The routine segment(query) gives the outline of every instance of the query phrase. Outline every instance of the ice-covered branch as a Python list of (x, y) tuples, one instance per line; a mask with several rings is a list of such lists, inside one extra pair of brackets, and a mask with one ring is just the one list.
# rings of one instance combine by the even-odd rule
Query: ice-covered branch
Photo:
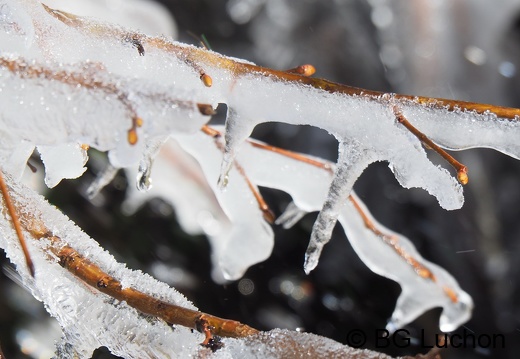
[[(444, 308), (440, 321), (441, 330), (452, 331), (469, 319), (473, 306), (472, 300), (459, 286), (453, 277), (443, 269), (423, 258), (408, 239), (387, 229), (375, 220), (359, 198), (352, 194), (349, 200), (343, 203), (339, 210), (339, 219), (354, 249), (372, 271), (396, 281), (402, 286), (402, 292), (389, 325), (390, 329), (399, 328), (415, 319), (427, 310), (437, 307)], [(247, 141), (241, 147), (236, 160), (243, 165), (243, 170), (253, 182), (260, 186), (278, 189), (290, 194), (294, 201), (277, 221), (278, 224), (291, 225), (308, 212), (318, 211), (327, 195), (332, 176), (333, 164), (316, 158), (278, 149), (255, 141)], [(248, 267), (263, 259), (261, 252), (249, 248), (269, 245), (261, 232), (252, 231), (246, 236), (224, 230), (209, 235), (213, 248), (215, 266), (224, 272), (224, 277), (231, 279), (239, 278)], [(215, 178), (219, 172), (218, 164), (223, 156), (222, 150), (214, 143), (218, 139), (199, 133), (191, 135), (179, 135), (173, 136), (183, 149), (197, 159), (207, 178)], [(266, 224), (257, 203), (246, 197), (249, 190), (236, 169), (231, 169), (230, 176), (236, 186), (244, 188), (241, 193), (214, 192), (225, 213), (229, 213), (239, 206), (247, 206), (257, 214), (248, 216), (249, 223)], [(172, 189), (160, 193), (182, 212), (186, 208), (171, 195)], [(231, 224), (242, 228), (243, 217), (231, 216)], [(161, 187), (161, 177), (156, 177)], [(237, 191), (237, 189), (230, 186), (230, 190)], [(170, 168), (162, 162), (162, 167)]]
[[(57, 358), (89, 357), (97, 347), (106, 346), (114, 354), (128, 358), (164, 358), (200, 356), (219, 358), (240, 358), (257, 356), (282, 358), (291, 357), (320, 357), (341, 356), (354, 358), (387, 357), (370, 351), (351, 348), (317, 335), (281, 330), (260, 332), (237, 322), (214, 317), (200, 312), (180, 294), (171, 288), (138, 271), (133, 271), (118, 263), (93, 240), (87, 236), (56, 209), (28, 188), (14, 182), (11, 176), (6, 176), (7, 187), (19, 214), (25, 236), (30, 240), (29, 246), (36, 270), (34, 278), (25, 268), (24, 254), (20, 249), (15, 234), (10, 225), (11, 219), (3, 210), (0, 219), (0, 246), (5, 249), (11, 261), (15, 264), (24, 284), (35, 297), (43, 301), (48, 311), (57, 318), (63, 330), (63, 342), (58, 345)], [(199, 329), (203, 335), (188, 329)]]
[[(154, 37), (49, 8), (33, 0), (0, 0), (0, 135), (0, 164), (10, 179), (19, 177), (35, 147), (45, 164), (47, 185), (52, 187), (62, 179), (79, 177), (84, 171), (89, 146), (109, 153), (110, 165), (91, 187), (88, 195), (94, 196), (120, 167), (138, 167), (138, 187), (147, 190), (153, 160), (170, 135), (181, 148), (163, 147), (171, 152), (188, 152), (199, 161), (203, 175), (184, 164), (183, 170), (191, 177), (186, 186), (204, 194), (188, 201), (209, 208), (213, 218), (200, 225), (212, 242), (216, 279), (237, 280), (248, 267), (269, 257), (273, 244), (272, 215), (257, 186), (271, 187), (290, 193), (294, 202), (279, 222), (294, 223), (306, 212), (320, 211), (313, 228), (305, 262), (305, 272), (312, 271), (337, 221), (342, 224), (356, 252), (373, 271), (399, 282), (403, 290), (389, 325), (390, 329), (406, 324), (431, 307), (442, 306), (441, 330), (452, 330), (469, 318), (473, 302), (448, 273), (422, 258), (409, 241), (378, 224), (351, 191), (354, 184), (367, 166), (376, 161), (386, 161), (402, 187), (421, 187), (436, 198), (444, 209), (458, 209), (464, 204), (461, 183), (467, 182), (466, 168), (443, 149), (459, 150), (475, 147), (489, 147), (520, 159), (520, 110), (476, 103), (382, 93), (355, 88), (312, 77), (313, 67), (305, 66), (285, 71), (274, 70), (160, 37)], [(1, 246), (11, 255), (29, 288), (46, 302), (50, 312), (59, 318), (69, 341), (84, 355), (97, 346), (112, 341), (128, 356), (134, 350), (106, 328), (113, 314), (125, 325), (125, 316), (132, 316), (131, 328), (121, 328), (140, 345), (146, 336), (154, 336), (149, 350), (160, 352), (171, 334), (164, 322), (153, 322), (148, 333), (143, 329), (149, 323), (124, 302), (111, 301), (85, 287), (75, 276), (61, 272), (56, 264), (61, 252), (52, 252), (49, 240), (36, 241), (30, 255), (35, 257), (35, 280), (27, 275), (8, 218), (3, 214)], [(32, 216), (46, 225), (52, 234), (79, 253), (70, 257), (87, 268), (93, 262), (112, 279), (114, 298), (120, 288), (135, 288), (143, 294), (196, 310), (180, 296), (158, 283), (158, 289), (149, 289), (153, 280), (126, 270), (72, 225), (11, 180), (11, 187), (23, 219)], [(246, 140), (257, 124), (273, 121), (319, 127), (336, 136), (340, 155), (336, 164)], [(218, 104), (227, 104), (228, 111), (223, 135), (212, 133), (205, 126)], [(428, 159), (423, 144), (440, 154), (456, 169), (458, 179)], [(101, 275), (82, 277), (107, 290)], [(86, 304), (102, 307), (105, 312), (83, 313)], [(197, 228), (188, 210), (180, 220)], [(99, 332), (87, 334), (86, 345), (77, 339), (92, 327)], [(195, 343), (191, 334), (180, 329), (175, 335), (185, 335), (188, 343)], [(195, 350), (195, 344), (175, 352)], [(164, 170), (164, 179), (176, 176)], [(155, 172), (157, 188), (162, 177)], [(97, 339), (106, 332), (106, 342)]]
[[(516, 139), (519, 131), (518, 110), (495, 106), (449, 100), (386, 94), (351, 87), (302, 75), (295, 71), (276, 71), (202, 49), (96, 22), (45, 7), (34, 1), (6, 1), (10, 9), (8, 21), (19, 24), (8, 36), (20, 40), (14, 45), (10, 41), (5, 51), (36, 64), (44, 60), (58, 68), (54, 76), (26, 76), (10, 64), (17, 59), (4, 60), (3, 76), (13, 93), (6, 98), (3, 121), (10, 132), (9, 150), (28, 155), (27, 145), (55, 145), (80, 141), (96, 148), (109, 151), (113, 165), (119, 167), (136, 163), (143, 152), (147, 142), (164, 133), (195, 132), (206, 122), (212, 106), (222, 102), (228, 105), (225, 152), (220, 175), (220, 186), (225, 185), (239, 144), (245, 140), (257, 124), (269, 121), (311, 125), (325, 129), (338, 139), (341, 157), (330, 189), (312, 233), (307, 270), (313, 269), (321, 246), (326, 242), (336, 221), (341, 200), (348, 195), (361, 172), (373, 161), (387, 161), (399, 182), (405, 187), (421, 187), (436, 197), (445, 209), (459, 208), (463, 204), (462, 188), (446, 170), (431, 164), (418, 139), (400, 119), (404, 115), (411, 125), (435, 143), (453, 149), (476, 147), (491, 147), (514, 156), (520, 154)], [(70, 82), (79, 71), (87, 79), (71, 90)], [(27, 120), (22, 123), (14, 119), (23, 110)], [(70, 73), (66, 81), (58, 81), (63, 70)], [(32, 134), (26, 133), (28, 125), (40, 129)], [(48, 120), (41, 113), (61, 113)], [(90, 84), (104, 84), (95, 86), (99, 91), (92, 91)], [(111, 88), (112, 82), (118, 84), (118, 90)], [(45, 38), (37, 37), (37, 33), (45, 33)], [(78, 168), (83, 164), (74, 160)]]

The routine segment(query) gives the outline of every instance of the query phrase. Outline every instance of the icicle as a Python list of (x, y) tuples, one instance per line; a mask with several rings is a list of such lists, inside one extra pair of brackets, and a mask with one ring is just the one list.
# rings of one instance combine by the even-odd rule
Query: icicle
[(364, 169), (373, 161), (373, 157), (372, 153), (366, 150), (358, 141), (340, 142), (338, 161), (337, 165), (327, 197), (313, 227), (309, 244), (306, 252), (305, 259), (304, 270), (308, 274), (316, 267), (323, 247), (330, 239), (334, 227), (337, 221), (340, 209), (350, 194), (355, 181), (361, 174)]
[(101, 190), (113, 180), (117, 173), (119, 169), (115, 167), (110, 164), (106, 164), (108, 165), (99, 173), (95, 179), (89, 186), (86, 191), (86, 195), (89, 200), (93, 199), (99, 194)]
[(148, 140), (141, 160), (139, 164), (138, 173), (136, 179), (136, 186), (139, 191), (146, 191), (150, 190), (151, 186), (151, 178), (150, 178), (153, 161), (156, 156), (160, 150), (162, 146), (168, 138), (168, 136), (163, 137), (159, 137), (152, 140)]
[(229, 173), (233, 164), (234, 159), (236, 155), (236, 150), (250, 135), (254, 126), (254, 124), (240, 117), (239, 113), (233, 107), (228, 107), (225, 128), (225, 148), (221, 166), (220, 175), (218, 180), (218, 184), (221, 189), (225, 188), (227, 186), (229, 179)]
[(279, 216), (275, 222), (276, 225), (282, 225), (284, 229), (288, 229), (295, 225), (306, 213), (306, 212), (300, 209), (294, 202), (290, 202), (283, 213)]

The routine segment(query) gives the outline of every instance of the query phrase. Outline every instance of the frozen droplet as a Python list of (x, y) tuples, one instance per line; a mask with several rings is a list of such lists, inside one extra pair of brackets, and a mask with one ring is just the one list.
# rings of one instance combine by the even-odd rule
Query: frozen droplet
[(316, 231), (318, 232), (313, 236), (311, 238), (305, 254), (304, 265), (304, 270), (307, 275), (313, 270), (317, 267), (322, 250), (324, 245), (330, 238), (326, 233), (320, 231)]
[(154, 158), (155, 158), (163, 144), (165, 143), (169, 136), (161, 136), (156, 138), (148, 140), (140, 162), (139, 164), (137, 177), (136, 178), (136, 186), (139, 191), (146, 191), (150, 190), (152, 186), (152, 182), (150, 177)]
[(141, 191), (147, 191), (151, 189), (151, 180), (150, 176), (151, 172), (151, 163), (145, 163), (141, 162), (139, 166), (138, 173), (136, 179), (136, 185), (138, 190)]
[(220, 175), (218, 179), (217, 183), (220, 189), (222, 190), (226, 188), (229, 182), (229, 176), (227, 173), (229, 172), (225, 172), (224, 175)]

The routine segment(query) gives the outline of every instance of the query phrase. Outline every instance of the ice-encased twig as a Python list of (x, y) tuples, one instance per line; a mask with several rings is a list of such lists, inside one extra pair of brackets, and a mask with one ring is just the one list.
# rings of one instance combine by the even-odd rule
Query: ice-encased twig
[[(371, 155), (359, 160), (387, 160), (400, 183), (406, 187), (422, 187), (438, 198), (443, 207), (451, 209), (462, 206), (461, 189), (447, 171), (438, 169), (429, 162), (418, 140), (395, 121), (393, 106), (397, 106), (413, 125), (438, 144), (453, 149), (476, 147), (491, 147), (518, 158), (520, 154), (518, 139), (520, 133), (519, 110), (495, 106), (449, 100), (397, 95), (391, 96), (286, 72), (263, 68), (241, 60), (233, 59), (205, 50), (133, 32), (43, 8), (37, 2), (28, 0), (4, 1), (8, 8), (6, 21), (17, 24), (16, 31), (1, 34), (3, 50), (2, 84), (5, 88), (0, 96), (2, 128), (9, 129), (0, 145), (0, 159), (7, 162), (11, 153), (27, 153), (27, 148), (36, 145), (61, 145), (65, 143), (86, 143), (102, 150), (110, 150), (113, 165), (127, 166), (134, 164), (141, 156), (144, 140), (131, 147), (126, 135), (129, 129), (137, 131), (137, 112), (144, 122), (138, 132), (141, 139), (172, 132), (193, 132), (206, 122), (208, 113), (200, 110), (199, 104), (205, 104), (205, 110), (220, 102), (225, 103), (240, 116), (240, 127), (250, 129), (261, 122), (278, 121), (293, 124), (308, 124), (323, 128), (337, 137), (340, 142), (361, 143)], [(226, 135), (230, 144), (227, 152), (231, 154), (243, 139), (245, 131), (238, 132), (230, 125)], [(231, 166), (232, 154), (225, 162), (224, 171)], [(201, 71), (212, 79), (211, 87), (207, 78), (201, 79)], [(89, 86), (101, 80), (102, 86)], [(35, 37), (35, 31), (46, 35)], [(24, 113), (24, 121), (20, 121), (20, 113)]]
[[(258, 356), (275, 358), (300, 357), (348, 356), (354, 358), (387, 357), (378, 353), (348, 347), (329, 339), (312, 334), (281, 330), (260, 332), (234, 321), (218, 318), (199, 312), (175, 290), (138, 271), (132, 271), (118, 263), (55, 208), (46, 203), (44, 199), (7, 176), (6, 182), (17, 209), (22, 214), (21, 221), (25, 234), (33, 239), (29, 247), (35, 259), (36, 277), (30, 277), (26, 271), (19, 269), (24, 257), (13, 238), (13, 232), (7, 224), (10, 220), (3, 211), (0, 217), (0, 247), (4, 248), (9, 258), (17, 267), (23, 283), (37, 298), (44, 302), (47, 310), (57, 318), (64, 332), (63, 342), (58, 344), (57, 358), (90, 357), (94, 349), (105, 345), (113, 354), (128, 358), (182, 358), (196, 356), (220, 358), (250, 358)], [(230, 337), (222, 339), (223, 346), (218, 345), (215, 353), (211, 353), (211, 343), (206, 343), (208, 331), (210, 336), (223, 335)], [(210, 350), (200, 346), (204, 336), (183, 327), (193, 327), (201, 329), (207, 333), (204, 343)], [(142, 313), (161, 318), (166, 322), (145, 317)], [(166, 323), (181, 324), (172, 329)], [(124, 282), (118, 281), (115, 276), (124, 276)], [(71, 246), (79, 248), (83, 255)]]
[[(132, 271), (119, 264), (54, 208), (45, 202), (42, 198), (23, 186), (14, 183), (11, 177), (6, 175), (7, 187), (20, 218), (21, 227), (26, 238), (31, 238), (30, 251), (35, 263), (36, 275), (31, 276), (19, 267), (25, 256), (12, 240), (14, 231), (7, 225), (11, 219), (4, 214), (0, 218), (0, 246), (5, 249), (8, 256), (17, 266), (23, 282), (35, 296), (43, 301), (50, 313), (58, 319), (67, 339), (82, 356), (88, 355), (99, 346), (105, 345), (115, 354), (137, 358), (146, 357), (146, 349), (143, 356), (133, 354), (134, 350), (144, 352), (139, 346), (145, 344), (158, 346), (149, 349), (148, 357), (158, 357), (151, 353), (162, 353), (159, 357), (182, 356), (179, 346), (185, 347), (184, 352), (196, 351), (199, 337), (179, 329), (171, 330), (160, 321), (153, 322), (152, 326), (142, 324), (143, 318), (135, 310), (162, 319), (167, 323), (196, 329), (202, 320), (212, 328), (211, 332), (215, 335), (239, 337), (254, 334), (256, 330), (234, 321), (220, 319), (200, 312), (176, 291), (140, 272)], [(123, 328), (134, 337), (131, 343), (124, 343), (127, 339), (122, 331)], [(59, 270), (60, 266), (68, 270), (73, 276), (67, 275)], [(82, 282), (89, 284), (96, 290), (85, 288)], [(118, 281), (116, 277), (122, 277), (125, 281)], [(149, 324), (151, 319), (143, 320)], [(158, 336), (152, 340), (149, 336)]]
[(2, 195), (3, 202), (6, 208), (13, 225), (13, 229), (15, 230), (18, 241), (21, 247), (27, 268), (31, 276), (34, 277), (35, 271), (33, 262), (29, 252), (25, 238), (23, 234), (19, 219), (15, 208), (11, 200), (7, 186), (2, 172), (0, 169), (0, 192)]
[[(339, 210), (339, 219), (354, 249), (372, 271), (396, 281), (401, 285), (403, 289), (389, 326), (401, 327), (425, 311), (438, 306), (444, 308), (440, 319), (441, 329), (447, 331), (467, 321), (472, 311), (472, 300), (446, 271), (423, 258), (416, 250), (408, 239), (387, 229), (371, 217), (370, 213), (353, 193), (352, 200), (344, 199)], [(284, 218), (297, 220), (306, 213), (318, 211), (327, 195), (328, 188), (332, 178), (333, 164), (310, 156), (279, 149), (256, 141), (247, 141), (240, 149), (237, 155), (237, 159), (250, 179), (258, 185), (278, 189), (289, 193), (295, 201), (289, 205), (285, 213), (277, 220), (277, 224), (283, 224)], [(209, 236), (212, 246), (214, 267), (217, 271), (223, 265), (238, 264), (239, 274), (258, 261), (259, 248), (266, 248), (268, 241), (259, 241), (255, 227), (263, 222), (262, 215), (250, 197), (239, 200), (238, 191), (235, 200), (226, 199), (225, 192), (219, 191), (213, 182), (213, 188), (221, 206), (225, 212), (244, 213), (244, 205), (254, 208), (257, 214), (249, 219), (251, 227), (248, 236), (242, 236), (240, 232), (230, 232), (231, 240), (226, 232)], [(213, 144), (216, 139), (197, 133), (192, 135), (174, 136), (184, 148), (199, 161), (209, 179), (218, 177), (220, 169), (218, 163), (222, 156), (222, 151)], [(170, 194), (172, 189), (149, 194), (153, 196), (162, 196), (176, 207), (178, 212), (183, 212), (186, 205)], [(243, 216), (231, 216), (231, 226), (236, 225), (240, 228), (244, 226)], [(241, 186), (240, 176), (233, 176), (233, 185), (227, 190), (233, 190), (235, 186)], [(163, 170), (162, 176), (156, 176), (158, 185), (162, 187), (163, 178), (168, 178)], [(190, 208), (187, 212), (196, 213), (196, 208)], [(189, 202), (189, 207), (193, 206), (194, 202)], [(249, 247), (257, 249), (245, 251)], [(248, 190), (244, 183), (244, 191)]]
[[(361, 143), (366, 154), (349, 165), (363, 167), (374, 161), (388, 160), (398, 180), (404, 187), (419, 187), (438, 198), (441, 206), (447, 209), (461, 208), (463, 201), (462, 190), (448, 172), (431, 164), (417, 140), (395, 120), (395, 108), (402, 112), (416, 128), (436, 143), (458, 149), (470, 146), (487, 146), (515, 155), (520, 151), (515, 140), (520, 131), (517, 109), (450, 100), (387, 94), (347, 86), (290, 72), (269, 69), (203, 49), (178, 43), (159, 37), (152, 37), (47, 8), (31, 0), (18, 1), (16, 10), (11, 13), (10, 21), (19, 22), (22, 30), (15, 35), (21, 38), (35, 31), (46, 33), (45, 39), (26, 38), (26, 48), (8, 43), (4, 52), (15, 54), (37, 64), (44, 59), (50, 64), (61, 64), (81, 75), (79, 66), (88, 58), (91, 64), (81, 70), (87, 73), (85, 91), (77, 88), (70, 102), (62, 101), (65, 91), (56, 74), (63, 70), (50, 71), (47, 78), (19, 78), (6, 66), (11, 96), (0, 96), (4, 114), (2, 120), (14, 133), (10, 148), (17, 148), (20, 138), (37, 145), (59, 143), (80, 137), (83, 142), (102, 150), (110, 150), (109, 158), (115, 166), (134, 165), (144, 148), (142, 140), (132, 147), (136, 134), (144, 138), (178, 132), (195, 132), (207, 120), (197, 104), (206, 104), (206, 109), (217, 103), (227, 103), (229, 111), (226, 133), (226, 155), (223, 159), (219, 184), (224, 185), (237, 148), (257, 124), (270, 121), (310, 125), (322, 128), (334, 135), (340, 143)], [(41, 121), (41, 111), (33, 112), (20, 103), (35, 102), (30, 93), (44, 99), (42, 104), (33, 108), (67, 115), (57, 119)], [(97, 112), (117, 112), (115, 124), (99, 123), (99, 114), (93, 119), (90, 110), (93, 105)], [(328, 230), (320, 231), (317, 225), (315, 235), (327, 241)], [(54, 90), (41, 93), (43, 87), (38, 82), (51, 83)], [(26, 120), (22, 127), (15, 119), (24, 109)], [(324, 212), (330, 224), (336, 220), (334, 212)], [(78, 98), (88, 98), (87, 106), (78, 107)], [(103, 69), (101, 77), (91, 76), (94, 68)], [(478, 132), (468, 125), (472, 120), (479, 123)], [(40, 128), (36, 133), (26, 134), (26, 127)], [(446, 119), (443, 126), (433, 125), (439, 118)], [(105, 96), (92, 96), (96, 89), (104, 92)], [(113, 83), (118, 84), (117, 91), (107, 91)], [(498, 141), (495, 132), (508, 133)], [(464, 138), (459, 146), (453, 143), (454, 138)], [(30, 25), (22, 20), (28, 17), (36, 20)], [(350, 193), (352, 181), (343, 190)], [(19, 91), (21, 79), (25, 90)], [(88, 84), (104, 84), (92, 88)], [(71, 117), (78, 124), (71, 126)], [(107, 101), (107, 92), (113, 101)], [(120, 66), (123, 58), (126, 66)], [(335, 196), (331, 188), (330, 197)], [(128, 121), (131, 116), (130, 131)]]
[[(427, 310), (437, 307), (443, 308), (440, 320), (440, 328), (444, 331), (452, 331), (470, 318), (473, 305), (472, 299), (459, 286), (454, 278), (442, 268), (424, 259), (407, 238), (389, 230), (376, 221), (358, 198), (352, 193), (352, 200), (345, 199), (339, 211), (339, 220), (351, 244), (364, 263), (374, 272), (398, 282), (402, 286), (402, 291), (388, 327), (400, 328), (413, 320)], [(324, 167), (302, 161), (297, 157), (291, 157), (270, 151), (261, 150), (254, 146), (244, 145), (238, 158), (250, 158), (245, 168), (252, 179), (259, 185), (283, 190), (291, 195), (294, 201), (289, 212), (302, 216), (302, 212), (312, 212), (321, 209), (321, 204), (326, 196), (331, 179), (331, 174)]]

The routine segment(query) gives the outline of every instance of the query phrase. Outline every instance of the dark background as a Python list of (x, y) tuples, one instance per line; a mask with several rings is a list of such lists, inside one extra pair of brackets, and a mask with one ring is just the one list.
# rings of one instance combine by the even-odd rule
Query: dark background
[[(210, 0), (182, 1), (164, 1), (176, 18), (180, 41), (198, 44), (196, 37), (204, 34), (213, 50), (278, 69), (286, 69), (305, 63), (316, 65), (316, 76), (347, 84), (381, 91), (453, 98), (520, 107), (517, 70), (520, 45), (520, 7), (513, 1), (360, 1)], [(235, 319), (265, 331), (276, 327), (299, 328), (344, 342), (352, 329), (362, 329), (369, 337), (366, 348), (375, 349), (372, 333), (385, 327), (400, 291), (398, 284), (370, 272), (353, 251), (338, 225), (333, 240), (326, 246), (317, 269), (307, 277), (301, 268), (315, 214), (309, 214), (290, 231), (275, 226), (275, 248), (270, 259), (251, 268), (242, 281), (219, 286), (211, 280), (210, 247), (205, 237), (191, 237), (182, 232), (175, 220), (175, 211), (160, 199), (154, 199), (132, 216), (124, 216), (120, 207), (129, 183), (122, 173), (104, 190), (105, 204), (95, 206), (83, 198), (82, 192), (95, 175), (90, 171), (78, 180), (65, 181), (49, 193), (48, 198), (90, 235), (131, 268), (147, 271), (159, 262), (182, 272), (184, 280), (172, 284), (203, 311), (219, 316)], [(444, 358), (517, 358), (520, 353), (519, 263), (520, 162), (490, 150), (480, 149), (454, 154), (470, 169), (470, 183), (465, 189), (466, 202), (463, 209), (452, 212), (443, 211), (434, 199), (421, 191), (401, 189), (384, 163), (370, 166), (357, 182), (356, 190), (377, 219), (390, 228), (409, 237), (423, 256), (448, 270), (475, 301), (474, 316), (464, 327), (477, 334), (504, 334), (505, 349), (481, 348), (447, 349)], [(47, 323), (42, 305), (27, 298), (7, 276), (9, 264), (2, 258), (3, 271), (0, 277), (0, 342), (8, 359), (25, 358), (15, 342), (29, 328)], [(337, 144), (328, 134), (308, 127), (295, 128), (277, 124), (259, 126), (254, 135), (272, 144), (334, 160)], [(438, 333), (439, 309), (426, 313), (405, 328), (416, 338), (423, 328), (427, 333)], [(278, 216), (289, 200), (287, 195), (266, 189), (262, 194)], [(379, 350), (392, 355), (416, 354), (427, 350), (413, 343), (405, 349), (393, 347)], [(246, 295), (240, 289), (252, 283), (255, 291)], [(109, 357), (102, 349), (95, 357)], [(160, 256), (169, 247), (169, 256)]]

